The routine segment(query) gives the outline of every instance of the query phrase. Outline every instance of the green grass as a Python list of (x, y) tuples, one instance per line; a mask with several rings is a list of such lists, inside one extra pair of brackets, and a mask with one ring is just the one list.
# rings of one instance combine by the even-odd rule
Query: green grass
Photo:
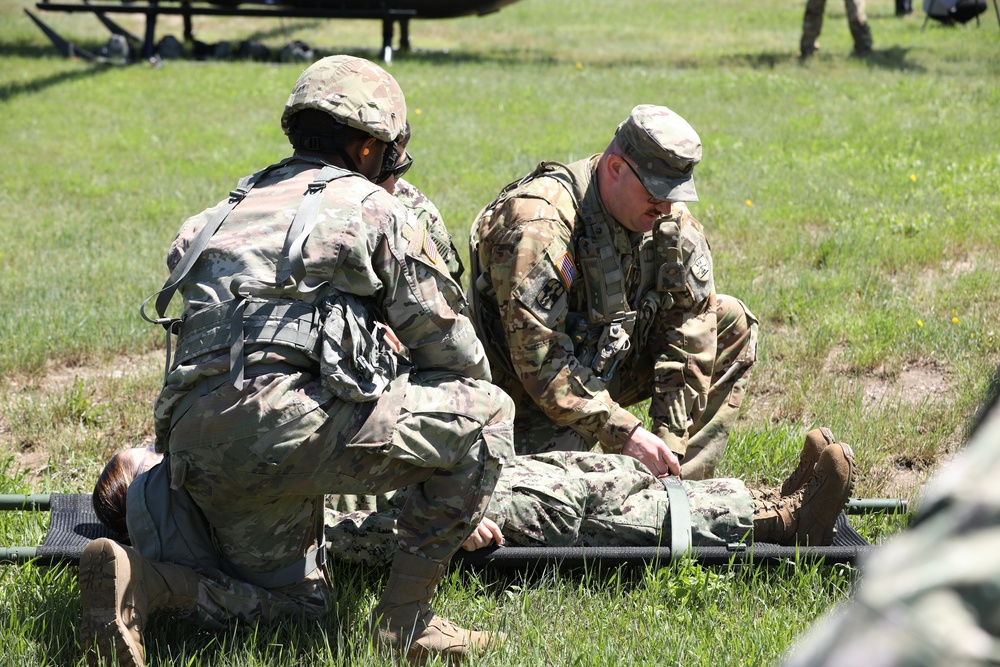
[[(858, 495), (917, 498), (921, 482), (958, 450), (1000, 359), (1000, 274), (995, 256), (1000, 244), (999, 34), (992, 9), (976, 24), (952, 28), (894, 17), (890, 0), (871, 1), (868, 8), (877, 54), (869, 60), (854, 60), (842, 7), (831, 1), (818, 57), (802, 65), (797, 59), (802, 3), (651, 0), (524, 0), (490, 16), (412, 24), (413, 53), (398, 54), (391, 68), (407, 95), (414, 132), (412, 180), (437, 203), (464, 253), (471, 218), (500, 188), (544, 159), (573, 160), (601, 150), (633, 104), (662, 102), (684, 115), (702, 135), (706, 155), (695, 176), (701, 201), (691, 206), (712, 243), (719, 290), (742, 298), (761, 321), (759, 361), (721, 472), (764, 483), (778, 482), (795, 462), (804, 431), (820, 423), (854, 446), (859, 461)], [(0, 391), (0, 493), (87, 492), (110, 452), (151, 439), (151, 405), (160, 381), (162, 333), (138, 317), (138, 304), (165, 279), (165, 251), (184, 218), (221, 199), (240, 176), (283, 157), (289, 149), (277, 122), (301, 64), (167, 61), (163, 68), (96, 66), (59, 58), (23, 12), (26, 0), (0, 0)], [(444, 584), (435, 605), (455, 621), (508, 632), (506, 647), (474, 664), (616, 664), (760, 665), (773, 663), (817, 615), (848, 595), (855, 571), (798, 564), (772, 569), (704, 569), (684, 564), (631, 576), (552, 573), (521, 582), (456, 574)], [(161, 619), (147, 631), (153, 665), (267, 665), (386, 664), (370, 651), (360, 627), (385, 574), (377, 569), (337, 566), (341, 607), (321, 624), (289, 623), (273, 628), (238, 627), (216, 635)], [(77, 593), (74, 569), (0, 566), (0, 642), (10, 665), (80, 665)], [(378, 22), (194, 18), (201, 41), (260, 39), (273, 48), (301, 38), (322, 54), (344, 52), (376, 58), (381, 39)], [(94, 17), (39, 13), (66, 37), (94, 51), (108, 38)], [(28, 544), (42, 535), (46, 519), (14, 513), (0, 518), (5, 545)], [(903, 528), (904, 519), (855, 518), (858, 529), (878, 541)], [(179, 21), (161, 18), (159, 34), (180, 35)], [(119, 22), (141, 35), (142, 22), (122, 15)]]

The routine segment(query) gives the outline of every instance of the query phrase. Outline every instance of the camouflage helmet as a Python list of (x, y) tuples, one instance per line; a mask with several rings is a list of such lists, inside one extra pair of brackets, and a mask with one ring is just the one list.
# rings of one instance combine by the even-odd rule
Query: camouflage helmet
[(386, 142), (394, 141), (406, 125), (406, 109), (404, 96), (396, 80), (382, 68), (367, 60), (351, 56), (340, 55), (323, 58), (306, 69), (298, 79), (286, 103), (281, 120), (282, 128), (286, 135), (290, 133), (290, 121), (293, 115), (305, 109), (314, 109), (325, 112), (337, 120)]

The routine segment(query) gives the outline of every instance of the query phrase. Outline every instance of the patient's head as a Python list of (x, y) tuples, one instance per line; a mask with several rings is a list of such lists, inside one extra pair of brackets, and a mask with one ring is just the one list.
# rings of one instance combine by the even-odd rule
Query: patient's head
[(126, 509), (127, 489), (136, 476), (148, 470), (162, 460), (163, 455), (156, 452), (151, 448), (143, 447), (135, 447), (115, 454), (108, 462), (96, 482), (92, 497), (94, 509), (99, 519), (122, 539), (127, 538)]

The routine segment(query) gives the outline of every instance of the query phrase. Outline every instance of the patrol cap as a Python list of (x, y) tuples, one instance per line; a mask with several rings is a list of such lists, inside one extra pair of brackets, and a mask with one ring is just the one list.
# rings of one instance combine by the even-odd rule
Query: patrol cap
[(621, 149), (634, 162), (641, 181), (650, 194), (660, 199), (681, 202), (698, 200), (693, 179), (693, 169), (702, 158), (702, 147), (700, 138), (693, 128), (680, 116), (667, 107), (647, 104), (635, 106), (629, 117), (619, 125), (615, 135)]
[(406, 107), (403, 93), (395, 79), (381, 67), (367, 60), (353, 56), (339, 55), (322, 58), (306, 69), (298, 79), (286, 103), (281, 120), (282, 128), (286, 135), (290, 133), (290, 119), (295, 113), (307, 109), (315, 109), (329, 114), (336, 120), (387, 142), (394, 141), (406, 125)]

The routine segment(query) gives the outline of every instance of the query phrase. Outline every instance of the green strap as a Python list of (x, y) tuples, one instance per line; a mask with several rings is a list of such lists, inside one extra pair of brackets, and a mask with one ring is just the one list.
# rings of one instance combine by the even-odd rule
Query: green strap
[(667, 492), (669, 501), (669, 510), (671, 525), (671, 535), (670, 544), (672, 561), (676, 561), (692, 552), (692, 540), (690, 503), (685, 489), (679, 477), (669, 476), (661, 479), (662, 484)]

